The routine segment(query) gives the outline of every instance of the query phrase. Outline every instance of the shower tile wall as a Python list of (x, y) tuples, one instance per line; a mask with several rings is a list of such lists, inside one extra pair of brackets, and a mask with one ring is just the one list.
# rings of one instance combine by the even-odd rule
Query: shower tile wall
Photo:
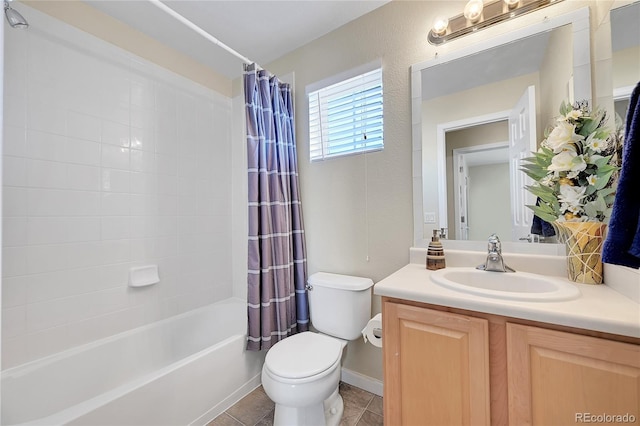
[[(5, 116), (3, 166), (3, 228), (2, 367), (7, 368), (231, 296), (231, 149), (230, 144), (231, 100), (38, 12), (28, 8), (29, 31), (5, 29)], [(161, 283), (147, 288), (128, 288), (127, 283), (130, 266), (159, 264)]]

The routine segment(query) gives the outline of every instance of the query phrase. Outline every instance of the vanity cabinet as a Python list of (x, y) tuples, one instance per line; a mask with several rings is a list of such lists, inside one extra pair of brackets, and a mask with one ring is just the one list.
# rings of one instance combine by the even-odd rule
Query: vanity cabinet
[(383, 321), (384, 337), (384, 405), (385, 425), (489, 425), (489, 367), (488, 320), (476, 318), (419, 307), (387, 302), (384, 307)]
[[(605, 415), (612, 416), (610, 420), (599, 423), (628, 423), (630, 415), (640, 421), (640, 351), (638, 345), (511, 323), (507, 325), (507, 353), (509, 412), (510, 423), (520, 425), (572, 425), (578, 423), (592, 423), (586, 417)], [(616, 416), (622, 416), (616, 421)], [(625, 415), (628, 420), (623, 421)]]
[(558, 425), (594, 422), (601, 415), (634, 417), (640, 422), (640, 339), (606, 334), (501, 316), (383, 297), (384, 421), (388, 426), (467, 425)]

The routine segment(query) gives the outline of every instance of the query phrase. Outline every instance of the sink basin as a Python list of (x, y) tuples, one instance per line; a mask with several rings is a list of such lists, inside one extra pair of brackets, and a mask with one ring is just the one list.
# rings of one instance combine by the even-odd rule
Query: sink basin
[(578, 298), (581, 294), (578, 288), (569, 282), (557, 278), (522, 272), (508, 273), (480, 271), (474, 268), (446, 268), (430, 273), (431, 279), (437, 285), (461, 292), (492, 298), (523, 301), (542, 302), (547, 302), (569, 300)]

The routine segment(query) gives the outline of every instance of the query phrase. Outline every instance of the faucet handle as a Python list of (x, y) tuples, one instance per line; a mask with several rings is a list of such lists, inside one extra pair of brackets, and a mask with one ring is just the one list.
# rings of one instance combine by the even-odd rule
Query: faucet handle
[(488, 251), (491, 252), (496, 252), (500, 253), (501, 251), (501, 243), (499, 238), (497, 234), (494, 233), (489, 236), (488, 241)]

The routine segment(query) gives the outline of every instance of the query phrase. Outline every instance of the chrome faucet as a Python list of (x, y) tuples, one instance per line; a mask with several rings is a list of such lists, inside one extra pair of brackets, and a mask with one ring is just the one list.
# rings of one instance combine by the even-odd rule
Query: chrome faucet
[(476, 269), (487, 271), (502, 272), (515, 272), (515, 270), (506, 265), (504, 262), (501, 251), (501, 244), (499, 239), (496, 234), (492, 234), (488, 240), (488, 251), (486, 260), (485, 264), (477, 266)]

